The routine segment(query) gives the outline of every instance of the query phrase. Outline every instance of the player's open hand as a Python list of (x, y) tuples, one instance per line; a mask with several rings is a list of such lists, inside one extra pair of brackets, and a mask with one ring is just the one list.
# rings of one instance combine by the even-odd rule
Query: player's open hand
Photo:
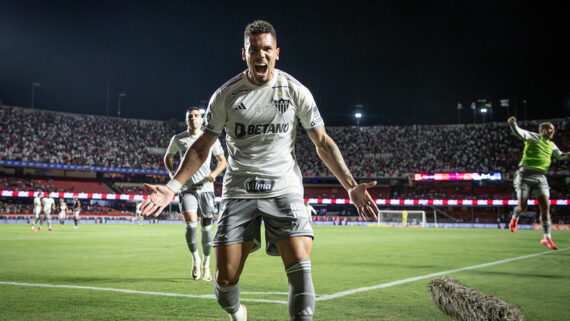
[(359, 216), (366, 221), (377, 221), (377, 214), (379, 213), (379, 209), (371, 197), (367, 190), (368, 189), (373, 187), (378, 183), (375, 181), (372, 182), (359, 184), (353, 188), (348, 191), (350, 199), (357, 209)]
[(141, 206), (142, 216), (151, 216), (155, 217), (159, 215), (166, 206), (171, 202), (173, 198), (175, 193), (168, 187), (164, 185), (156, 185), (144, 184), (145, 188), (151, 190), (152, 192), (147, 199), (143, 202)]

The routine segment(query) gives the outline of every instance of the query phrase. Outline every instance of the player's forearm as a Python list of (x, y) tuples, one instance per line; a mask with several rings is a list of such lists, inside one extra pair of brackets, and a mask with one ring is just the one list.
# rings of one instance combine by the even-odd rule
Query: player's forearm
[(173, 171), (173, 166), (172, 155), (166, 155), (164, 159), (164, 162), (166, 170), (172, 175)]
[(217, 137), (205, 133), (197, 139), (186, 152), (181, 162), (181, 164), (178, 170), (167, 186), (176, 193), (179, 191), (183, 184), (187, 182), (203, 164), (209, 155), (211, 146), (213, 145), (217, 138)]
[(513, 134), (517, 137), (522, 140), (537, 140), (538, 138), (538, 134), (532, 133), (519, 127), (516, 122), (511, 122), (513, 123), (509, 123), (509, 125)]
[(343, 187), (348, 190), (357, 185), (357, 184), (352, 175), (347, 167), (343, 157), (337, 145), (330, 137), (326, 137), (322, 144), (317, 145), (317, 153), (321, 159), (337, 178)]
[(181, 164), (178, 170), (173, 177), (179, 184), (183, 184), (189, 180), (206, 160), (209, 151), (202, 151), (198, 150), (192, 146), (185, 154)]

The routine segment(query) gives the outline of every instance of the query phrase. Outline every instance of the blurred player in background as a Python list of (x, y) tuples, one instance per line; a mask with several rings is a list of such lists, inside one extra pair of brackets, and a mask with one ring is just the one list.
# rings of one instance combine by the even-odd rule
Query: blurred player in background
[(78, 196), (74, 196), (72, 207), (73, 212), (74, 224), (74, 228), (78, 228), (79, 215), (82, 207), (81, 203), (78, 198)]
[[(211, 230), (212, 216), (217, 213), (214, 191), (214, 183), (217, 176), (226, 168), (227, 164), (223, 148), (217, 139), (210, 149), (206, 160), (198, 170), (182, 188), (179, 193), (180, 209), (186, 223), (186, 240), (192, 259), (192, 267), (191, 274), (194, 279), (200, 279), (201, 275), (204, 281), (212, 281), (211, 273), (209, 269), (213, 235)], [(165, 166), (171, 177), (174, 175), (173, 156), (178, 154), (181, 161), (188, 148), (204, 133), (200, 130), (203, 122), (202, 115), (197, 107), (191, 107), (187, 109), (185, 120), (187, 130), (172, 137), (164, 159)], [(203, 259), (201, 260), (198, 252), (197, 237), (197, 221), (200, 216), (201, 241), (203, 252)], [(214, 170), (210, 170), (211, 156), (216, 158), (217, 164)]]
[(311, 222), (312, 220), (312, 215), (318, 215), (317, 211), (309, 204), (309, 200), (306, 200), (305, 203), (305, 209), (307, 216), (311, 218)]
[(407, 226), (408, 211), (404, 210), (402, 212), (402, 224), (403, 226)]
[[(41, 192), (36, 192), (35, 195), (33, 202), (33, 213), (34, 215), (31, 227), (31, 231), (36, 231), (35, 226), (35, 225), (39, 219), (41, 223), (41, 216), (40, 218), (42, 207), (42, 201), (43, 193)], [(42, 231), (42, 224), (39, 225), (41, 226), (38, 226), (38, 230)]]
[(507, 121), (514, 135), (524, 141), (524, 148), (522, 158), (519, 164), (519, 168), (516, 172), (514, 176), (513, 182), (519, 204), (515, 208), (509, 226), (512, 233), (516, 231), (520, 214), (527, 210), (527, 202), (533, 189), (537, 198), (541, 221), (543, 228), (543, 238), (540, 243), (554, 250), (558, 249), (551, 239), (551, 223), (549, 199), (550, 193), (550, 189), (545, 174), (549, 171), (551, 160), (553, 156), (559, 159), (568, 159), (568, 153), (562, 153), (552, 140), (555, 132), (555, 128), (553, 124), (549, 122), (544, 122), (539, 124), (539, 133), (532, 132), (522, 129), (517, 125), (515, 117), (511, 116)]
[(188, 150), (177, 172), (167, 185), (147, 185), (153, 192), (143, 205), (143, 215), (160, 213), (173, 197), (200, 167), (207, 158), (210, 149), (225, 128), (229, 155), (228, 169), (224, 177), (224, 185), (218, 225), (214, 241), (216, 261), (215, 292), (219, 305), (230, 315), (231, 320), (247, 320), (247, 312), (244, 305), (239, 303), (240, 288), (238, 282), (249, 253), (261, 247), (261, 220), (264, 222), (267, 254), (281, 256), (289, 284), (289, 314), (291, 320), (312, 320), (315, 306), (315, 293), (312, 281), (310, 254), (312, 247), (313, 231), (303, 203), (303, 188), (301, 172), (295, 158), (294, 147), (296, 132), (299, 124), (305, 129), (315, 146), (319, 156), (347, 191), (360, 216), (377, 221), (376, 215), (379, 211), (366, 189), (374, 187), (376, 182), (357, 184), (347, 167), (337, 145), (326, 132), (319, 111), (309, 90), (288, 74), (274, 68), (279, 56), (275, 29), (266, 21), (257, 20), (245, 28), (242, 56), (248, 68), (218, 89), (211, 98), (207, 112), (205, 132)]
[(143, 222), (144, 218), (141, 214), (142, 214), (141, 205), (142, 205), (142, 201), (136, 203), (135, 212), (135, 217), (133, 220), (139, 222), (140, 226), (143, 226)]
[(60, 227), (63, 227), (65, 223), (66, 215), (67, 215), (68, 207), (64, 199), (65, 198), (60, 198), (58, 208), (59, 206), (59, 217)]
[[(44, 214), (44, 220), (47, 220), (48, 224), (48, 227), (49, 231), (53, 231), (53, 229), (51, 223), (51, 212), (56, 210), (55, 203), (54, 199), (48, 194), (44, 194), (44, 196), (41, 201)], [(43, 225), (43, 222), (41, 222), (41, 225)]]

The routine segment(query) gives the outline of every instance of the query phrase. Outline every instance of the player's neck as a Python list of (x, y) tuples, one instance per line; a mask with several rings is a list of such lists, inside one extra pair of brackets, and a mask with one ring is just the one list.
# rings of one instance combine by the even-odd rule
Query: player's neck
[(246, 77), (249, 83), (254, 86), (260, 87), (272, 82), (275, 77), (276, 73), (275, 70), (272, 72), (269, 78), (266, 82), (260, 83), (252, 76), (250, 71), (248, 68), (246, 71)]
[(199, 135), (201, 132), (202, 131), (198, 128), (194, 129), (188, 128), (188, 133), (193, 136)]

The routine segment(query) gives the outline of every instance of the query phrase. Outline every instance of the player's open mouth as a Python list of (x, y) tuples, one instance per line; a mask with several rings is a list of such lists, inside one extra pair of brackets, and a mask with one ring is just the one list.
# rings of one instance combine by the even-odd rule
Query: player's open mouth
[(268, 66), (266, 63), (256, 63), (254, 67), (257, 74), (263, 74), (263, 75), (267, 72)]

